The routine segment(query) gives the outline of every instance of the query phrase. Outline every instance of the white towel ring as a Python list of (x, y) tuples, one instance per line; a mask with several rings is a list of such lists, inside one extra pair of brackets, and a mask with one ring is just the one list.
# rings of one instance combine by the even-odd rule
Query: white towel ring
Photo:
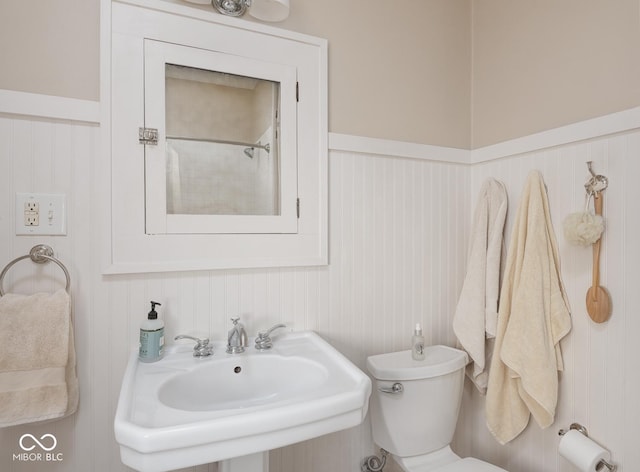
[(0, 296), (6, 295), (2, 286), (5, 275), (12, 266), (23, 259), (30, 258), (34, 263), (42, 264), (51, 261), (57, 264), (64, 272), (66, 279), (66, 285), (65, 289), (69, 294), (70, 284), (70, 275), (63, 263), (53, 256), (53, 251), (51, 247), (43, 244), (33, 247), (28, 255), (21, 256), (13, 260), (6, 265), (0, 274)]

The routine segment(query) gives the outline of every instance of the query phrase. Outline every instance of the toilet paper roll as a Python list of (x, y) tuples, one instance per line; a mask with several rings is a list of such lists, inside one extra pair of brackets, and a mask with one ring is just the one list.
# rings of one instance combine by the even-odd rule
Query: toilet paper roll
[(583, 472), (595, 472), (600, 461), (604, 460), (609, 462), (610, 458), (610, 453), (588, 437), (576, 430), (570, 430), (561, 438), (559, 446), (559, 454)]

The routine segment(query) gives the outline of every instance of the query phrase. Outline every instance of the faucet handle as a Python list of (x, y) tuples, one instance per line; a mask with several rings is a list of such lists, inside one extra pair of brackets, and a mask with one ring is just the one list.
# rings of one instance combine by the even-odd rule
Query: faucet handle
[(192, 336), (183, 334), (175, 336), (174, 340), (185, 339), (189, 339), (195, 341), (196, 345), (194, 346), (193, 355), (195, 357), (207, 357), (213, 354), (213, 346), (209, 345), (210, 340), (207, 338), (202, 339)]
[(287, 326), (282, 323), (275, 325), (266, 331), (258, 332), (258, 336), (255, 340), (255, 348), (258, 350), (266, 350), (271, 348), (273, 344), (270, 335), (274, 330), (278, 328), (283, 328)]

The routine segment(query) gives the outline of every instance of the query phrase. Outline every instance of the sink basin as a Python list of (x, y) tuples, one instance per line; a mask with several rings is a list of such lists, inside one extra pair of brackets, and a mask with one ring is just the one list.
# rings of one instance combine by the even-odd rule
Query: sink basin
[(116, 440), (119, 444), (123, 464), (143, 472), (159, 472), (235, 458), (273, 449), (358, 425), (366, 415), (371, 388), (370, 379), (315, 332), (283, 333), (276, 338), (272, 349), (261, 352), (251, 347), (241, 354), (225, 354), (226, 343), (214, 343), (214, 355), (208, 358), (193, 358), (190, 345), (170, 346), (162, 360), (155, 363), (140, 363), (137, 358), (137, 351), (132, 353), (124, 376), (114, 424)]
[(159, 401), (168, 407), (192, 411), (208, 411), (240, 409), (295, 399), (321, 387), (327, 380), (329, 376), (328, 370), (319, 362), (297, 357), (290, 357), (263, 352), (261, 355), (245, 356), (234, 356), (214, 362), (208, 362), (187, 372), (173, 376), (159, 388)]

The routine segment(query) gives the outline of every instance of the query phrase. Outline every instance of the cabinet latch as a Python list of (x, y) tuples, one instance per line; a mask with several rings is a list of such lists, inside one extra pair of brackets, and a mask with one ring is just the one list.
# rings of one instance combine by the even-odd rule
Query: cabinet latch
[(141, 144), (158, 145), (158, 130), (154, 128), (147, 128), (139, 127), (139, 143)]

